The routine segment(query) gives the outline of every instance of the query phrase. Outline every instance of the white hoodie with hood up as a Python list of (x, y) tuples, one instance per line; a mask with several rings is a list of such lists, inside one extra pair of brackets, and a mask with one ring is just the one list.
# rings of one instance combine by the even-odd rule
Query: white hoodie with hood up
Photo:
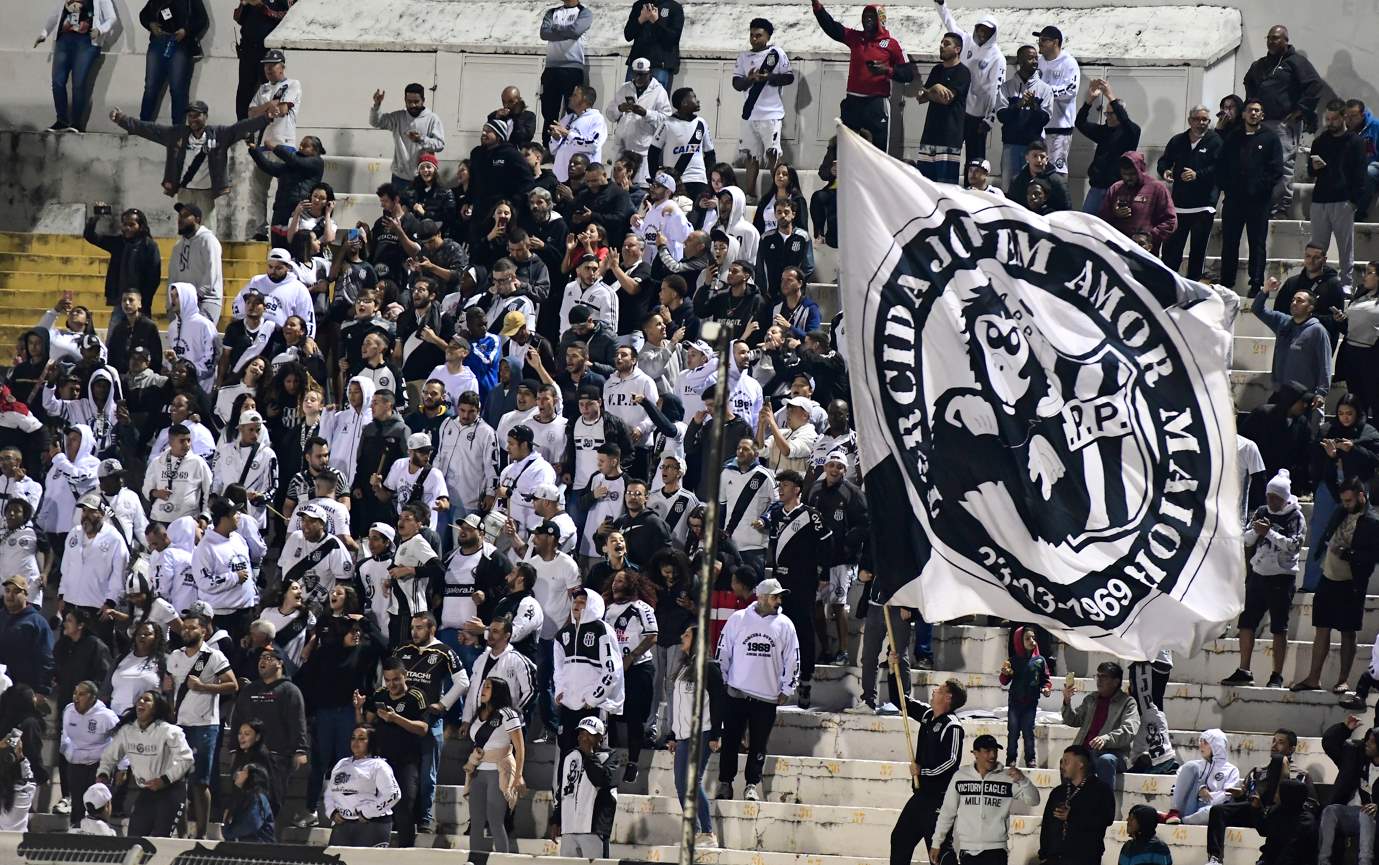
[(75, 522), (76, 500), (83, 494), (97, 487), (97, 471), (100, 460), (94, 456), (95, 440), (90, 427), (78, 422), (70, 428), (80, 433), (80, 444), (74, 459), (69, 459), (64, 448), (55, 454), (44, 484), (45, 495), (35, 518), (35, 524), (46, 532), (62, 534), (68, 532)]
[[(1211, 762), (1199, 758), (1189, 761), (1189, 765), (1200, 765), (1202, 769), (1198, 776), (1199, 787), (1205, 787), (1210, 795), (1209, 807), (1221, 804), (1232, 798), (1227, 790), (1241, 786), (1241, 778), (1238, 768), (1228, 761), (1229, 745), (1226, 735), (1221, 729), (1211, 728), (1200, 733), (1200, 740), (1209, 743), (1212, 753)], [(1197, 813), (1206, 814), (1206, 808)]]
[(194, 577), (197, 583), (198, 599), (210, 603), (217, 615), (227, 614), (255, 606), (259, 600), (247, 544), (237, 531), (227, 538), (212, 527), (207, 529), (193, 554), (192, 563)]
[(959, 34), (963, 37), (962, 61), (971, 74), (971, 82), (965, 108), (966, 115), (984, 120), (991, 126), (995, 127), (995, 111), (1002, 106), (998, 104), (1005, 78), (1006, 62), (998, 44), (996, 19), (990, 16), (981, 17), (975, 25), (991, 28), (992, 36), (982, 45), (978, 45), (971, 31), (961, 28), (946, 3), (941, 3), (938, 7), (945, 31)]
[(192, 557), (196, 547), (198, 526), (194, 516), (183, 516), (171, 522), (167, 528), (169, 544), (164, 550), (152, 553), (149, 560), (150, 579), (158, 595), (164, 598), (178, 611), (188, 610), (198, 598), (197, 584), (192, 569)]
[(204, 390), (210, 391), (213, 387), (218, 355), (216, 344), (218, 327), (199, 311), (198, 289), (189, 282), (171, 283), (168, 289), (168, 309), (177, 311), (168, 328), (169, 346), (178, 358), (188, 360), (196, 370), (198, 382)]
[[(57, 417), (71, 424), (84, 424), (90, 427), (94, 442), (93, 453), (101, 453), (114, 444), (114, 435), (117, 424), (116, 405), (118, 385), (106, 368), (97, 368), (83, 387), (83, 396), (75, 400), (59, 399), (52, 385), (45, 385), (42, 394), (43, 407), (50, 417)], [(92, 395), (92, 383), (98, 380), (104, 380), (110, 387), (102, 405), (98, 405)]]
[(624, 703), (624, 685), (622, 653), (612, 627), (603, 620), (605, 609), (603, 598), (595, 592), (586, 592), (586, 605), (579, 618), (559, 630), (555, 637), (554, 664), (554, 685), (558, 703), (570, 709), (597, 708), (611, 715), (621, 714)]
[(725, 231), (739, 242), (739, 258), (756, 265), (760, 234), (753, 224), (746, 217), (746, 200), (744, 191), (735, 185), (722, 189), (732, 198), (732, 208), (725, 222)]
[(349, 402), (347, 394), (342, 401), (342, 408), (329, 413), (322, 423), (321, 435), (330, 443), (330, 465), (342, 474), (347, 486), (352, 484), (356, 467), (359, 443), (363, 428), (372, 421), (371, 402), (376, 386), (373, 380), (365, 376), (356, 376), (350, 379), (350, 383), (358, 383), (362, 393), (361, 408), (356, 411)]

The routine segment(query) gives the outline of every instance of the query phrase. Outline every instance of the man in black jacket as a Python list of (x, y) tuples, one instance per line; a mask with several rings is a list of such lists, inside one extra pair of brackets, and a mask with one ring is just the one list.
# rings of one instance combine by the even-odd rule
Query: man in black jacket
[(157, 323), (141, 310), (142, 297), (138, 290), (132, 287), (125, 290), (120, 299), (121, 320), (112, 320), (107, 342), (109, 365), (122, 375), (129, 373), (129, 353), (135, 346), (142, 346), (148, 350), (151, 366), (155, 372), (161, 372), (162, 352), (161, 336)]
[[(1088, 168), (1088, 190), (1083, 203), (1083, 212), (1093, 214), (1098, 212), (1109, 188), (1120, 179), (1120, 157), (1126, 153), (1138, 149), (1141, 128), (1130, 119), (1122, 101), (1116, 98), (1106, 79), (1095, 79), (1090, 83), (1084, 102), (1077, 115), (1075, 123), (1077, 130), (1096, 144), (1093, 158)], [(1089, 119), (1091, 108), (1099, 96), (1105, 96), (1106, 106), (1103, 125), (1094, 124)]]
[[(274, 765), (267, 766), (271, 789), (270, 798), (275, 814), (284, 803), (290, 774), (306, 765), (309, 753), (303, 693), (284, 674), (284, 658), (280, 647), (271, 642), (260, 650), (257, 663), (258, 680), (243, 683), (235, 699), (230, 729), (236, 733), (241, 725), (253, 719), (263, 722), (264, 739), (263, 744)], [(235, 750), (236, 737), (227, 737), (228, 750)]]
[(809, 491), (808, 503), (820, 516), (831, 537), (830, 549), (827, 561), (829, 585), (828, 597), (820, 602), (817, 612), (821, 619), (832, 615), (838, 640), (838, 651), (835, 657), (828, 650), (826, 625), (816, 626), (825, 645), (823, 655), (829, 662), (846, 666), (849, 662), (847, 651), (848, 639), (847, 600), (850, 587), (857, 574), (860, 555), (869, 525), (866, 501), (860, 488), (845, 477), (848, 470), (848, 456), (840, 450), (826, 455), (822, 472)]
[(374, 393), (371, 404), (372, 420), (361, 432), (352, 488), (351, 525), (354, 537), (363, 537), (376, 521), (392, 526), (396, 520), (396, 512), (390, 502), (380, 501), (371, 487), (371, 479), (381, 474), (395, 460), (406, 456), (405, 440), (409, 432), (405, 424), (394, 410), (396, 395), (388, 390), (379, 390)]
[[(100, 215), (88, 216), (83, 236), (87, 242), (108, 252), (110, 257), (105, 276), (105, 297), (107, 305), (115, 308), (111, 320), (111, 331), (124, 315), (121, 306), (121, 296), (128, 289), (139, 293), (144, 314), (150, 315), (154, 295), (162, 282), (161, 253), (156, 243), (151, 237), (146, 216), (141, 210), (131, 208), (121, 213), (118, 234), (99, 234), (95, 231)], [(105, 209), (105, 204), (97, 202), (93, 209)]]
[[(309, 199), (313, 187), (321, 181), (324, 171), (326, 150), (318, 137), (309, 135), (302, 137), (296, 150), (286, 145), (278, 145), (271, 149), (275, 159), (268, 158), (262, 149), (248, 142), (247, 151), (259, 170), (269, 177), (276, 177), (278, 182), (271, 210), (270, 222), (273, 229), (273, 245), (285, 245), (292, 240), (287, 234), (287, 228), (298, 204)], [(252, 218), (261, 219), (261, 211), (255, 211)]]
[(1278, 180), (1285, 175), (1284, 152), (1278, 136), (1263, 125), (1264, 109), (1260, 99), (1250, 99), (1242, 108), (1242, 125), (1225, 140), (1217, 165), (1217, 180), (1224, 194), (1221, 212), (1222, 228), (1219, 285), (1234, 289), (1239, 255), (1239, 243), (1242, 230), (1247, 234), (1249, 246), (1249, 297), (1253, 298), (1263, 286), (1271, 195)]
[[(964, 735), (963, 727), (954, 714), (966, 703), (966, 691), (957, 679), (949, 679), (933, 687), (928, 705), (902, 694), (893, 676), (889, 684), (891, 702), (898, 705), (904, 699), (908, 717), (917, 719), (919, 732), (910, 769), (913, 793), (899, 815), (890, 839), (890, 865), (910, 865), (916, 843), (923, 840), (926, 851), (930, 849), (939, 811), (951, 780), (960, 765)], [(944, 844), (944, 856), (951, 855), (951, 840)], [(890, 659), (899, 662), (895, 652), (890, 652)]]
[(669, 93), (674, 75), (678, 72), (680, 63), (680, 41), (684, 23), (683, 7), (678, 0), (634, 0), (624, 28), (624, 39), (632, 44), (627, 59), (629, 70), (625, 80), (631, 80), (631, 64), (634, 58), (647, 58), (651, 64), (651, 74)]
[[(1376, 829), (1375, 812), (1379, 804), (1375, 798), (1374, 784), (1379, 777), (1379, 730), (1372, 728), (1366, 731), (1361, 741), (1352, 741), (1349, 735), (1362, 724), (1358, 716), (1350, 715), (1345, 722), (1333, 725), (1324, 733), (1322, 741), (1324, 751), (1337, 767), (1338, 773), (1329, 804), (1322, 810), (1318, 843), (1318, 865), (1330, 865), (1337, 837), (1358, 836), (1358, 862), (1373, 862)], [(1358, 797), (1360, 804), (1350, 804)]]
[(602, 225), (606, 231), (610, 245), (618, 243), (627, 234), (629, 220), (634, 210), (627, 190), (621, 186), (609, 182), (607, 167), (601, 163), (591, 163), (586, 171), (584, 188), (575, 194), (571, 212), (571, 224), (576, 232), (582, 231), (591, 222)]
[(535, 136), (537, 121), (535, 113), (527, 107), (518, 88), (510, 85), (504, 88), (500, 94), (501, 106), (489, 114), (486, 120), (491, 121), (500, 119), (509, 121), (512, 125), (508, 139), (510, 143), (519, 148), (531, 142)]
[(1257, 99), (1262, 103), (1264, 125), (1280, 139), (1282, 152), (1282, 175), (1274, 179), (1271, 216), (1275, 218), (1285, 217), (1291, 203), (1295, 156), (1304, 127), (1309, 131), (1316, 129), (1316, 111), (1323, 82), (1309, 61), (1290, 45), (1287, 27), (1275, 24), (1268, 32), (1266, 39), (1267, 54), (1252, 64), (1244, 77), (1246, 100)]
[(1072, 209), (1065, 181), (1054, 170), (1049, 160), (1048, 148), (1043, 140), (1036, 140), (1027, 146), (1025, 154), (1025, 165), (1009, 182), (1006, 195), (1013, 201), (1023, 205), (1026, 201), (1029, 184), (1036, 178), (1046, 181), (1051, 189), (1048, 201), (1048, 212)]
[(1324, 131), (1315, 137), (1311, 145), (1307, 175), (1315, 180), (1309, 217), (1312, 229), (1311, 242), (1323, 249), (1327, 248), (1333, 235), (1337, 243), (1340, 271), (1340, 285), (1348, 292), (1353, 283), (1354, 261), (1354, 230), (1355, 214), (1364, 202), (1367, 171), (1366, 140), (1347, 128), (1344, 115), (1345, 105), (1341, 100), (1333, 100), (1326, 105)]
[(1171, 185), (1173, 202), (1178, 218), (1178, 229), (1164, 244), (1161, 257), (1166, 266), (1176, 271), (1181, 263), (1184, 248), (1190, 244), (1187, 278), (1196, 281), (1202, 279), (1203, 265), (1216, 209), (1218, 195), (1216, 168), (1223, 140), (1211, 127), (1211, 112), (1205, 105), (1196, 105), (1189, 111), (1188, 130), (1171, 137), (1155, 168), (1163, 179)]
[(1291, 300), (1298, 291), (1309, 291), (1315, 300), (1313, 313), (1327, 331), (1332, 347), (1337, 346), (1340, 335), (1340, 323), (1333, 314), (1344, 310), (1345, 303), (1345, 293), (1342, 287), (1342, 282), (1336, 270), (1327, 264), (1326, 243), (1313, 241), (1306, 245), (1303, 252), (1303, 270), (1289, 278), (1282, 285), (1274, 298), (1273, 309), (1291, 315)]
[(469, 196), (474, 205), (472, 225), (476, 233), (483, 231), (494, 205), (500, 200), (519, 201), (532, 182), (534, 175), (530, 165), (510, 139), (513, 125), (509, 120), (495, 119), (485, 123), (481, 132), (480, 145), (472, 150), (470, 158), (470, 179)]
[(1041, 824), (1040, 844), (1037, 856), (1040, 865), (1097, 865), (1103, 860), (1105, 831), (1114, 822), (1116, 814), (1115, 793), (1092, 772), (1091, 754), (1083, 745), (1073, 745), (1066, 748), (1060, 760), (1060, 772), (1063, 783), (1050, 792)]

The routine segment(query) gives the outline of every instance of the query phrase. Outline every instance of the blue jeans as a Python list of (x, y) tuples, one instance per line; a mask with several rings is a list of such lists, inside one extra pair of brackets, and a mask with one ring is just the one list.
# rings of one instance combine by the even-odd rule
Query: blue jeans
[(1035, 729), (1038, 706), (1036, 702), (1025, 705), (1018, 705), (1011, 701), (1008, 707), (1008, 730), (1007, 765), (1016, 766), (1018, 761), (1020, 740), (1023, 736), (1027, 762), (1033, 762), (1036, 756), (1035, 741)]
[(914, 625), (914, 653), (917, 660), (933, 659), (932, 641), (933, 624), (927, 622), (920, 616), (916, 614), (912, 621)]
[(169, 88), (172, 104), (171, 124), (175, 126), (183, 124), (189, 97), (193, 63), (190, 44), (186, 42), (178, 43), (171, 36), (151, 37), (146, 60), (145, 86), (139, 118), (146, 123), (157, 120), (159, 103), (164, 87)]
[[(1028, 145), (1007, 144), (1002, 147), (1001, 174), (1001, 179), (1006, 190), (1008, 190), (1015, 176), (1023, 169)], [(1025, 202), (1016, 202), (1024, 207)]]
[(437, 782), (439, 762), (443, 746), (444, 732), (444, 718), (437, 718), (432, 722), (429, 734), (423, 737), (420, 768), (419, 787), (415, 810), (418, 825), (425, 825), (432, 822), (432, 816), (435, 790)]
[(1124, 771), (1124, 763), (1120, 755), (1108, 752), (1094, 752), (1094, 771), (1099, 779), (1114, 791), (1117, 776)]
[[(703, 786), (704, 772), (710, 752), (708, 744), (710, 734), (706, 731), (701, 733), (699, 768), (699, 783), (696, 790), (697, 803), (696, 808), (696, 817), (697, 831), (710, 834), (713, 830), (709, 803)], [(674, 755), (674, 777), (677, 796), (683, 809), (685, 801), (685, 789), (688, 779), (688, 773), (691, 744), (688, 740), (678, 741)]]
[(220, 729), (220, 725), (207, 725), (203, 726), (183, 726), (182, 729), (187, 742), (193, 753), (194, 760), (192, 771), (185, 777), (189, 784), (205, 787), (210, 785), (212, 774), (212, 762), (216, 756)]
[[(61, 124), (82, 128), (85, 123), (89, 100), (89, 81), (96, 59), (100, 56), (101, 48), (90, 41), (89, 35), (66, 32), (58, 36), (54, 48), (52, 67), (52, 88), (56, 119)], [(72, 85), (71, 100), (69, 105), (67, 85), (70, 76)]]
[(324, 777), (340, 759), (349, 754), (349, 740), (355, 725), (354, 709), (350, 706), (317, 709), (313, 723), (312, 738), (311, 773), (308, 779), (307, 807), (313, 810), (320, 804)]
[(1101, 188), (1089, 186), (1083, 203), (1082, 212), (1095, 215), (1099, 212), (1102, 204), (1109, 190), (1105, 188)]
[[(666, 69), (652, 67), (651, 76), (656, 80), (666, 89), (667, 93), (671, 93), (671, 84), (674, 73)], [(630, 64), (627, 68), (624, 81), (632, 81), (633, 75)]]

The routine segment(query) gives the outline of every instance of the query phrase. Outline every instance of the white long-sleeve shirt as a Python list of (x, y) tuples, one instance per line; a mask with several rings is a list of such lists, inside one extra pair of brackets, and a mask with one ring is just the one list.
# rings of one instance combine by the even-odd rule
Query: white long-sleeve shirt
[(1080, 67), (1073, 56), (1064, 51), (1054, 60), (1046, 60), (1041, 56), (1038, 62), (1040, 77), (1051, 89), (1052, 97), (1052, 107), (1046, 129), (1062, 129), (1071, 130), (1075, 125), (1077, 109), (1077, 96), (1080, 80)]
[(757, 699), (774, 704), (782, 694), (787, 697), (794, 694), (799, 682), (800, 664), (798, 637), (793, 623), (785, 615), (778, 613), (762, 617), (754, 604), (731, 615), (720, 634), (717, 657), (726, 686)]
[[(143, 496), (151, 502), (151, 519), (161, 522), (168, 523), (185, 516), (193, 516), (200, 513), (207, 503), (212, 488), (213, 472), (205, 460), (191, 451), (184, 457), (175, 457), (166, 450), (149, 460), (143, 487)], [(153, 489), (171, 490), (171, 496), (166, 499), (154, 499), (149, 495)]]
[[(330, 592), (336, 584), (352, 582), (354, 576), (354, 562), (348, 551), (338, 537), (332, 534), (324, 534), (319, 541), (313, 542), (307, 540), (299, 529), (291, 533), (284, 545), (279, 562), (284, 578), (301, 579), (304, 593), (309, 603), (317, 607), (325, 607)], [(298, 564), (308, 562), (303, 568), (299, 569)]]
[(115, 769), (122, 759), (128, 759), (130, 773), (134, 782), (141, 787), (152, 779), (163, 777), (174, 783), (186, 776), (193, 767), (194, 755), (180, 726), (162, 721), (155, 721), (144, 729), (137, 721), (118, 728), (110, 743), (102, 753), (98, 770), (100, 774), (113, 777)]
[(631, 372), (625, 379), (619, 371), (606, 378), (603, 388), (604, 411), (617, 417), (624, 422), (630, 432), (634, 429), (641, 429), (643, 442), (648, 442), (654, 427), (644, 407), (635, 401), (634, 397), (639, 396), (654, 406), (659, 394), (653, 379), (637, 367), (633, 367)]
[[(653, 77), (641, 94), (637, 94), (635, 82), (625, 81), (614, 92), (605, 110), (607, 121), (612, 127), (612, 142), (617, 153), (634, 152), (643, 157), (633, 181), (635, 185), (645, 187), (648, 182), (648, 172), (646, 158), (652, 140), (659, 127), (673, 111), (668, 95), (661, 83)], [(643, 116), (631, 111), (623, 112), (618, 108), (629, 99), (647, 111)]]
[[(995, 126), (995, 111), (1003, 105), (999, 99), (1006, 72), (1006, 62), (998, 44), (997, 33), (993, 32), (985, 44), (978, 45), (971, 31), (960, 27), (947, 3), (942, 3), (938, 8), (945, 31), (957, 33), (963, 37), (962, 61), (972, 75), (964, 112), (971, 117), (980, 118)], [(988, 17), (977, 21), (978, 26), (985, 24), (995, 32), (995, 20)]]
[(380, 757), (367, 757), (360, 759), (346, 757), (337, 762), (331, 771), (325, 793), (325, 810), (328, 815), (340, 814), (345, 819), (373, 819), (391, 815), (394, 807), (401, 798), (401, 792), (395, 776), (387, 761)]
[(1041, 795), (1028, 777), (1023, 776), (1017, 781), (1007, 776), (1005, 767), (998, 764), (984, 777), (971, 765), (963, 766), (956, 771), (948, 786), (938, 818), (933, 842), (936, 847), (953, 831), (956, 837), (955, 847), (964, 851), (1005, 850), (1007, 845), (1009, 812), (1016, 798), (1028, 806), (1038, 805)]
[(211, 604), (216, 614), (226, 614), (254, 606), (259, 601), (247, 543), (236, 531), (227, 538), (212, 528), (208, 528), (192, 556), (192, 571), (197, 584), (198, 598)]
[(497, 478), (497, 439), (494, 429), (481, 419), (467, 426), (462, 424), (457, 416), (452, 416), (443, 422), (439, 428), (432, 464), (442, 474), (453, 501), (461, 503), (467, 511), (477, 510), (483, 498), (493, 492)]
[[(265, 501), (271, 501), (276, 493), (279, 480), (278, 469), (278, 458), (270, 442), (266, 440), (266, 433), (261, 433), (261, 439), (256, 445), (243, 444), (238, 440), (221, 444), (217, 447), (212, 464), (212, 478), (211, 491), (222, 495), (228, 485), (240, 483), (250, 492), (263, 494)], [(261, 529), (267, 525), (267, 510), (264, 503), (255, 504), (251, 500), (246, 510), (258, 523)]]
[(758, 463), (751, 466), (746, 470), (741, 469), (735, 459), (723, 467), (720, 484), (720, 506), (725, 509), (725, 528), (740, 550), (757, 550), (766, 548), (767, 537), (765, 532), (754, 527), (753, 523), (764, 514), (769, 506), (777, 497), (774, 472)]
[(568, 130), (569, 134), (559, 139), (553, 139), (553, 170), (558, 181), (564, 183), (568, 181), (569, 163), (573, 155), (581, 153), (587, 155), (590, 162), (600, 162), (603, 148), (608, 136), (608, 126), (603, 114), (591, 107), (578, 115), (566, 114), (560, 123)]
[(129, 548), (122, 534), (106, 521), (94, 537), (88, 537), (83, 526), (78, 523), (68, 532), (61, 565), (61, 598), (69, 605), (99, 608), (107, 602), (117, 601), (124, 593), (125, 578), (130, 560)]
[(70, 703), (64, 708), (60, 746), (60, 753), (70, 763), (89, 765), (98, 763), (104, 750), (111, 741), (113, 732), (119, 722), (119, 717), (101, 701), (97, 700), (84, 714), (78, 711), (75, 703)]
[(291, 315), (297, 315), (306, 322), (307, 335), (314, 338), (316, 334), (314, 302), (309, 290), (298, 278), (291, 269), (281, 282), (275, 282), (265, 273), (254, 277), (235, 297), (232, 307), (232, 318), (244, 319), (244, 300), (247, 293), (255, 291), (263, 295), (265, 303), (264, 319), (273, 321), (280, 329)]

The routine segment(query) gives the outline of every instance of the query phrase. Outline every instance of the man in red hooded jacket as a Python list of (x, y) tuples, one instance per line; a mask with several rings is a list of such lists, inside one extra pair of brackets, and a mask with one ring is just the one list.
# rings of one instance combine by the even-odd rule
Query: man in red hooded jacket
[(1177, 230), (1177, 215), (1168, 186), (1147, 172), (1144, 154), (1133, 150), (1121, 156), (1119, 168), (1121, 180), (1111, 185), (1097, 215), (1127, 236), (1143, 233), (1149, 235), (1151, 250), (1157, 256), (1163, 242)]
[(874, 4), (865, 6), (862, 13), (862, 30), (847, 28), (835, 21), (818, 0), (813, 0), (812, 7), (820, 26), (829, 37), (849, 47), (850, 58), (845, 97), (841, 104), (841, 120), (847, 127), (859, 132), (866, 129), (876, 147), (888, 150), (891, 80), (904, 83), (914, 80), (914, 70), (898, 42), (886, 29), (884, 7)]

